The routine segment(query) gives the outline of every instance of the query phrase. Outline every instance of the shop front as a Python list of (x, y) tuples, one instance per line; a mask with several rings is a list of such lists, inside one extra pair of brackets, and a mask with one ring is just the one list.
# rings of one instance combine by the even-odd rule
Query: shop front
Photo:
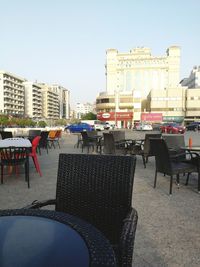
[(163, 117), (162, 113), (141, 113), (141, 121), (149, 122), (154, 123), (161, 123), (163, 121)]
[(110, 122), (110, 123), (115, 125), (119, 128), (131, 128), (133, 117), (133, 112), (100, 112), (97, 114), (97, 118), (98, 120)]

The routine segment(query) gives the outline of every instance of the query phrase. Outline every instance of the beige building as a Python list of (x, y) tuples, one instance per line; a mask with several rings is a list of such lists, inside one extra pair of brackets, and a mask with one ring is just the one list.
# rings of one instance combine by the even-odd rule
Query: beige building
[(25, 111), (25, 99), (24, 94), (25, 96), (23, 81), (24, 83), (25, 79), (18, 76), (5, 71), (0, 71), (0, 112), (6, 114), (23, 116)]
[(42, 119), (42, 88), (38, 84), (31, 82), (27, 81), (23, 83), (23, 84), (25, 88), (25, 115), (33, 119), (38, 120)]
[(49, 119), (55, 120), (60, 118), (60, 114), (59, 107), (60, 107), (59, 102), (59, 96), (55, 89), (53, 89), (50, 85), (42, 83), (40, 83), (39, 86), (41, 86), (42, 90), (42, 113), (44, 118)]
[(52, 84), (54, 85), (49, 85), (52, 89), (52, 90), (58, 94), (59, 98), (59, 118), (62, 119), (69, 119), (70, 117), (70, 91), (62, 86), (57, 84)]
[(167, 88), (163, 90), (151, 90), (147, 98), (147, 102), (146, 111), (152, 113), (162, 113), (163, 117), (163, 121), (168, 121), (183, 122), (184, 120), (186, 108), (185, 105), (186, 88), (184, 87), (178, 86), (180, 87), (175, 87)]
[(180, 81), (180, 48), (177, 46), (171, 46), (166, 50), (166, 55), (162, 56), (152, 56), (150, 48), (143, 47), (139, 48), (134, 48), (128, 53), (120, 53), (115, 49), (111, 49), (107, 50), (106, 59), (106, 90), (108, 94), (112, 94), (116, 91), (122, 92), (125, 91), (131, 91), (135, 90), (140, 92), (142, 99), (147, 97), (147, 96), (152, 89), (161, 90), (167, 87), (173, 87), (178, 85)]
[[(97, 112), (132, 112), (132, 122), (141, 120), (141, 115), (143, 111), (146, 111), (147, 107), (147, 97), (152, 90), (160, 92), (167, 88), (175, 88), (178, 86), (180, 79), (180, 48), (177, 46), (172, 46), (167, 49), (165, 56), (152, 56), (149, 48), (144, 47), (131, 49), (129, 53), (120, 53), (115, 49), (108, 49), (106, 55), (106, 93), (100, 93), (96, 100), (96, 108)], [(122, 126), (126, 123), (122, 120), (118, 123)], [(169, 116), (166, 112), (167, 117)]]
[(186, 101), (185, 105), (186, 109), (185, 116), (185, 121), (200, 121), (200, 88), (191, 88), (186, 90)]

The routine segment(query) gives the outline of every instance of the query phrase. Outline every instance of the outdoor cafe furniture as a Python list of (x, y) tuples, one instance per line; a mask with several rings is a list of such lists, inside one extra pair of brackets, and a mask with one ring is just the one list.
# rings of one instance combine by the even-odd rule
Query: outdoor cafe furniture
[[(187, 162), (191, 162), (190, 163), (195, 165), (196, 167), (196, 171), (198, 174), (198, 193), (200, 193), (200, 146), (185, 146), (181, 147), (181, 149), (189, 153), (190, 157), (191, 156), (189, 160), (185, 161)], [(190, 173), (188, 173), (186, 181), (186, 185), (188, 185), (188, 184)]]
[(11, 131), (2, 131), (0, 132), (2, 140), (5, 139), (14, 137), (13, 136), (13, 135)]
[(186, 160), (187, 154), (186, 156), (186, 151), (181, 148), (185, 146), (185, 142), (184, 135), (178, 134), (168, 134), (166, 135), (162, 135), (162, 137), (165, 141), (168, 147), (171, 159), (175, 161), (181, 161)]
[(145, 139), (143, 140), (137, 140), (135, 141), (135, 145), (132, 146), (132, 150), (131, 152), (132, 154), (142, 156), (144, 168), (146, 168), (146, 163), (148, 162), (148, 158), (152, 156), (155, 156), (152, 150), (151, 151), (150, 140), (148, 139), (153, 138), (161, 138), (161, 134), (145, 134)]
[(55, 210), (68, 213), (77, 216), (93, 225), (105, 235), (112, 245), (116, 256), (120, 266), (124, 266), (131, 267), (136, 227), (137, 225), (137, 212), (132, 206), (132, 201), (133, 183), (135, 170), (136, 160), (135, 156), (122, 156), (110, 155), (88, 154), (60, 154), (59, 159), (57, 182), (56, 199), (41, 202), (37, 201), (33, 203), (27, 208), (38, 208), (43, 207), (49, 204), (55, 204)]
[(35, 165), (36, 170), (40, 175), (41, 177), (42, 175), (38, 159), (37, 155), (36, 151), (37, 153), (37, 148), (39, 144), (39, 142), (41, 138), (40, 136), (36, 136), (32, 141), (32, 145), (31, 150), (29, 153), (29, 157), (32, 157), (34, 165)]
[(94, 150), (94, 149), (97, 145), (97, 140), (94, 138), (89, 136), (87, 131), (83, 131), (81, 132), (82, 140), (81, 146), (82, 150), (83, 153), (84, 148), (87, 148), (87, 153), (89, 153), (91, 147), (93, 152)]
[(39, 152), (41, 156), (41, 148), (46, 149), (47, 155), (48, 153), (48, 139), (49, 131), (42, 131), (40, 134), (41, 140), (40, 138), (39, 145)]
[(24, 165), (25, 167), (25, 181), (27, 181), (28, 187), (29, 188), (30, 187), (29, 176), (29, 150), (32, 146), (29, 140), (28, 139), (18, 138), (7, 138), (9, 139), (0, 140), (0, 156), (1, 162), (0, 160), (1, 170), (1, 183), (3, 183), (4, 166), (14, 166), (16, 167), (20, 165)]
[(54, 148), (54, 149), (56, 148), (55, 145), (56, 143), (60, 149), (60, 145), (59, 140), (61, 137), (62, 130), (51, 130), (49, 131), (48, 140), (47, 138), (49, 148), (55, 147)]
[(125, 155), (127, 152), (125, 145), (124, 144), (126, 143), (123, 143), (123, 146), (121, 143), (117, 142), (117, 143), (115, 142), (113, 133), (103, 133), (103, 153), (106, 154), (121, 154)]
[(117, 266), (114, 252), (109, 242), (100, 231), (90, 224), (83, 220), (75, 216), (66, 213), (48, 210), (17, 209), (19, 210), (0, 210), (0, 265), (2, 267), (14, 266), (27, 267), (67, 267), (100, 267), (105, 266), (112, 267)]
[(177, 183), (179, 187), (179, 174), (197, 172), (197, 168), (194, 164), (183, 162), (179, 162), (173, 161), (170, 157), (170, 153), (166, 143), (164, 139), (162, 139), (150, 138), (150, 145), (152, 150), (155, 155), (155, 159), (156, 163), (155, 169), (154, 188), (156, 187), (157, 179), (157, 173), (162, 173), (170, 176), (170, 185), (169, 194), (171, 195), (172, 193), (173, 175), (176, 175), (177, 179)]

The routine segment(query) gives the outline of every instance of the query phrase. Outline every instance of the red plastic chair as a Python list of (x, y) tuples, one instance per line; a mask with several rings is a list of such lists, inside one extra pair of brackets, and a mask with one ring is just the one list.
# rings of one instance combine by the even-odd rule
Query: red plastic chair
[(32, 150), (30, 154), (29, 152), (29, 156), (32, 157), (35, 167), (37, 171), (40, 175), (41, 176), (42, 176), (41, 169), (40, 171), (40, 166), (38, 160), (36, 151), (37, 149), (38, 144), (39, 146), (39, 142), (41, 138), (40, 136), (37, 136), (33, 139), (32, 144)]

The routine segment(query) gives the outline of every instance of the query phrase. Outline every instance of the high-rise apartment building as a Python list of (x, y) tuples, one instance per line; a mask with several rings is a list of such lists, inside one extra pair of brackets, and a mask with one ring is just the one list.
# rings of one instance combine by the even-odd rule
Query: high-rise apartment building
[(42, 119), (42, 88), (38, 84), (31, 82), (27, 81), (23, 83), (25, 88), (25, 115), (33, 119), (39, 120)]
[(0, 112), (6, 114), (23, 116), (25, 111), (25, 94), (23, 82), (25, 81), (25, 79), (18, 76), (5, 71), (0, 71)]
[(115, 49), (111, 49), (107, 50), (106, 59), (106, 90), (108, 94), (112, 94), (116, 91), (120, 92), (125, 91), (131, 91), (135, 90), (140, 92), (142, 98), (146, 98), (150, 91), (150, 90), (155, 89), (159, 90), (168, 87), (173, 87), (178, 85), (180, 81), (180, 48), (177, 46), (172, 46), (167, 49), (165, 56), (151, 56), (151, 49), (144, 47), (131, 49), (129, 53), (120, 53)]
[(46, 119), (50, 119), (55, 120), (60, 118), (60, 112), (59, 108), (60, 108), (59, 100), (59, 96), (55, 89), (52, 88), (51, 85), (50, 85), (43, 83), (39, 83), (39, 87), (40, 85), (42, 89), (42, 113), (44, 118)]
[(89, 103), (76, 103), (76, 111), (75, 109), (76, 113), (76, 118), (80, 119), (83, 114), (86, 114), (90, 112), (94, 112), (94, 105)]
[(69, 119), (70, 117), (70, 91), (62, 86), (57, 84), (54, 84), (50, 86), (53, 90), (54, 91), (58, 94), (59, 98), (59, 115), (60, 119)]

